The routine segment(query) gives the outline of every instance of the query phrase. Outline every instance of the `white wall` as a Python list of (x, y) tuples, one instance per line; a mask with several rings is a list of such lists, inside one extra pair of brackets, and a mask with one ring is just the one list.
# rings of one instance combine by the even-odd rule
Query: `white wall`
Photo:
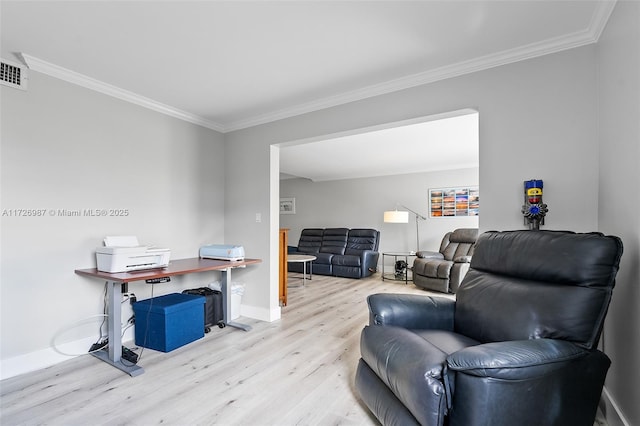
[(284, 214), (280, 215), (280, 227), (289, 228), (290, 245), (297, 245), (302, 229), (317, 227), (375, 228), (381, 232), (379, 252), (406, 252), (416, 250), (416, 232), (415, 215), (410, 213), (408, 224), (383, 223), (383, 211), (394, 210), (398, 202), (428, 218), (419, 221), (420, 241), (420, 249), (437, 251), (444, 234), (457, 228), (478, 228), (478, 217), (430, 218), (428, 212), (428, 189), (462, 186), (478, 186), (478, 168), (401, 175), (341, 180), (322, 182), (313, 182), (307, 179), (288, 179), (280, 182), (280, 193), (282, 197), (296, 197), (296, 215)]
[[(2, 378), (67, 358), (54, 351), (54, 346), (66, 353), (82, 353), (88, 350), (87, 340), (97, 340), (100, 318), (84, 319), (103, 312), (103, 282), (75, 275), (74, 269), (95, 267), (95, 249), (106, 235), (137, 235), (142, 243), (151, 243), (171, 248), (173, 258), (197, 256), (199, 245), (208, 242), (222, 242), (224, 237), (224, 146), (221, 134), (31, 71), (28, 92), (1, 86), (1, 271), (0, 302)], [(126, 216), (87, 217), (63, 217), (57, 210), (126, 209)], [(216, 277), (205, 275), (186, 279), (175, 279), (169, 284), (155, 287), (156, 295), (176, 291), (184, 287), (211, 281)], [(140, 283), (129, 286), (141, 299), (150, 296), (151, 286)], [(42, 217), (15, 217), (17, 209), (43, 209)]]
[(640, 371), (637, 364), (640, 357), (640, 219), (640, 201), (633, 194), (640, 185), (640, 175), (638, 168), (640, 161), (640, 2), (618, 1), (597, 47), (599, 110), (599, 166), (598, 227), (601, 232), (620, 236), (623, 240), (624, 252), (609, 313), (606, 320), (602, 343), (605, 351), (613, 361), (607, 377), (605, 388), (612, 404), (616, 404), (622, 415), (619, 420), (613, 407), (608, 407), (607, 418), (610, 426), (622, 424), (640, 425)]

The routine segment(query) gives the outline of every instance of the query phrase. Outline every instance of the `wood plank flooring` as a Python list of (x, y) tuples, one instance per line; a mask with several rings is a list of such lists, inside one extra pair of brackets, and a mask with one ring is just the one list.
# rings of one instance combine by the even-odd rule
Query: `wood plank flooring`
[(214, 329), (202, 339), (168, 353), (144, 349), (139, 363), (146, 371), (134, 379), (89, 355), (79, 357), (43, 370), (4, 380), (0, 384), (0, 424), (5, 425), (263, 425), (373, 425), (378, 423), (357, 399), (353, 385), (356, 365), (359, 357), (359, 334), (368, 319), (366, 296), (376, 292), (430, 294), (410, 284), (381, 280), (378, 274), (360, 281), (315, 275), (304, 287), (289, 287), (289, 305), (283, 308), (282, 319), (271, 324), (243, 318), (239, 320), (254, 326), (250, 333), (231, 328)]
[(359, 353), (359, 334), (368, 319), (366, 295), (377, 292), (427, 293), (411, 285), (381, 280), (379, 274), (364, 280), (343, 279), (316, 275), (303, 287), (289, 287), (289, 305), (283, 308), (282, 319), (271, 324), (243, 318), (239, 320), (252, 325), (253, 330), (246, 332), (232, 328), (214, 329), (202, 339), (168, 353), (144, 349), (139, 363), (145, 370), (144, 374), (133, 378), (90, 356), (82, 356), (43, 370), (0, 381), (0, 424), (5, 425), (116, 425), (213, 425), (376, 425), (366, 408), (358, 402), (353, 389), (353, 380)]

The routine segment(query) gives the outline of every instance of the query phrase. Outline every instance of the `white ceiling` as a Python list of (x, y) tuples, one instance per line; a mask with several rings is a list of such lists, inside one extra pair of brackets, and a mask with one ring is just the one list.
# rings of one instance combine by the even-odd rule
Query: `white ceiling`
[(349, 1), (165, 1), (0, 1), (1, 57), (6, 60), (27, 64), (33, 70), (61, 78), (221, 132), (227, 132), (458, 75), (596, 42), (616, 1), (501, 0)]
[[(316, 181), (320, 181), (394, 175), (430, 171), (477, 167), (479, 163), (479, 115), (475, 112), (463, 111), (454, 116), (351, 135), (331, 138), (289, 147), (280, 151), (280, 171), (291, 177), (303, 177)], [(281, 173), (281, 179), (288, 178)]]

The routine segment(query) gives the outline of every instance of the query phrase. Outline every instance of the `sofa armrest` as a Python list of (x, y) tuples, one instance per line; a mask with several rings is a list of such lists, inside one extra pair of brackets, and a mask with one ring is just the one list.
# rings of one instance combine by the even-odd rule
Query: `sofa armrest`
[(411, 329), (438, 329), (452, 331), (454, 322), (455, 301), (444, 297), (434, 297), (406, 294), (380, 294), (369, 295), (367, 299), (370, 315), (370, 325), (395, 326)]
[(444, 259), (444, 255), (443, 254), (439, 252), (429, 251), (417, 251), (416, 254), (417, 258), (434, 259)]
[(379, 252), (370, 250), (364, 250), (361, 255), (362, 273), (362, 277), (368, 276), (377, 271), (377, 265), (379, 256)]
[(287, 246), (287, 252), (288, 254), (297, 253), (298, 251), (298, 247), (296, 246)]
[(496, 378), (510, 380), (520, 380), (534, 377), (538, 377), (564, 367), (565, 363), (587, 355), (589, 351), (567, 341), (551, 339), (533, 339), (513, 341), (495, 342), (468, 347), (452, 354), (446, 359), (450, 370), (475, 376)]

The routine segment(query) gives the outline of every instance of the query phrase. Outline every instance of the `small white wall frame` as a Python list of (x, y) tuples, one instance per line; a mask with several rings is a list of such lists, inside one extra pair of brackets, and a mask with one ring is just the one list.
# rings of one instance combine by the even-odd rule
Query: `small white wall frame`
[(280, 214), (296, 214), (296, 207), (295, 198), (280, 198)]

